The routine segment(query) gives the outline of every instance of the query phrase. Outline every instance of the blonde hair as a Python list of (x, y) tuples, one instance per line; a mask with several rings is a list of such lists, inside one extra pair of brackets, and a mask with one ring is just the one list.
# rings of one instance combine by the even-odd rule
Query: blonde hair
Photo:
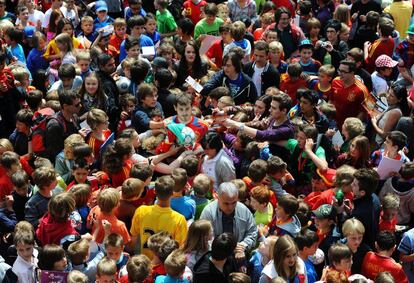
[(345, 24), (348, 25), (350, 21), (350, 11), (347, 5), (345, 4), (339, 4), (334, 12), (333, 19), (339, 20), (340, 22)]
[(230, 282), (235, 283), (251, 283), (251, 278), (247, 275), (241, 272), (232, 272), (234, 273), (230, 273)]
[(67, 282), (70, 283), (88, 283), (88, 278), (85, 274), (78, 270), (73, 270), (71, 271), (70, 271), (67, 278)]
[(390, 209), (399, 209), (400, 205), (400, 199), (398, 195), (394, 193), (386, 193), (381, 200), (382, 208), (383, 210)]
[(175, 250), (167, 257), (164, 263), (165, 269), (168, 275), (175, 278), (179, 277), (184, 271), (187, 263), (187, 259), (186, 256), (183, 252), (179, 250)]
[(283, 46), (280, 42), (276, 41), (274, 41), (269, 43), (269, 50), (279, 50), (283, 55), (284, 51)]
[(364, 235), (365, 231), (365, 228), (361, 221), (355, 218), (351, 218), (347, 220), (346, 220), (343, 225), (342, 228), (342, 232), (344, 236), (348, 236), (352, 234), (356, 233), (360, 235)]
[(269, 260), (275, 259), (274, 258), (274, 253), (275, 245), (277, 241), (280, 238), (277, 236), (271, 235), (266, 238), (267, 241), (268, 239), (269, 245)]
[(11, 28), (15, 28), (14, 27), (13, 23), (8, 20), (1, 20), (0, 23), (0, 30), (4, 32), (2, 33), (6, 33), (7, 30)]
[(242, 202), (243, 202), (248, 198), (249, 192), (248, 194), (248, 189), (246, 183), (241, 179), (233, 179), (235, 180), (231, 180), (231, 184), (232, 183), (237, 187), (238, 191), (238, 200)]
[(75, 199), (76, 205), (78, 208), (85, 206), (88, 202), (91, 195), (91, 193), (90, 186), (87, 184), (75, 184), (72, 188), (71, 186), (70, 192), (73, 193)]
[(29, 77), (29, 73), (27, 69), (20, 66), (16, 66), (11, 69), (14, 77), (16, 81), (23, 82), (24, 80), (25, 79)]
[(185, 253), (189, 253), (195, 251), (202, 253), (207, 252), (209, 249), (208, 241), (210, 234), (214, 231), (210, 221), (200, 219), (195, 221), (190, 225), (185, 242), (184, 243), (182, 249)]
[(101, 124), (106, 123), (107, 123), (109, 118), (108, 117), (105, 111), (104, 111), (100, 109), (94, 108), (90, 110), (87, 115), (87, 122), (91, 129), (94, 130)]
[(116, 262), (113, 260), (105, 257), (98, 263), (97, 268), (97, 276), (107, 275), (108, 276), (115, 276), (117, 272)]
[(126, 27), (127, 25), (127, 24), (124, 18), (117, 18), (115, 19), (113, 24), (114, 28), (122, 27)]
[(61, 33), (55, 37), (55, 42), (58, 43), (65, 44), (67, 47), (66, 53), (75, 51), (74, 50), (73, 43), (71, 36), (66, 33)]
[(353, 167), (348, 165), (343, 165), (336, 170), (335, 176), (335, 180), (334, 184), (339, 187), (345, 185), (349, 185), (353, 182), (354, 178), (354, 175), (357, 170)]
[(72, 134), (66, 138), (64, 142), (64, 148), (67, 150), (73, 150), (74, 147), (80, 144), (86, 143), (85, 142), (83, 138), (80, 134)]
[(193, 181), (193, 189), (195, 193), (199, 196), (204, 196), (210, 191), (211, 187), (211, 180), (208, 176), (208, 175), (201, 173), (196, 176)]
[(120, 196), (119, 191), (113, 188), (109, 188), (101, 191), (98, 196), (98, 205), (102, 212), (107, 213), (111, 213), (114, 208), (119, 204), (120, 198)]
[(78, 53), (77, 51), (76, 57), (76, 61), (78, 62), (82, 60), (89, 61), (91, 60), (90, 52), (86, 51), (79, 51)]
[(139, 197), (142, 193), (144, 189), (144, 182), (138, 179), (134, 178), (128, 178), (123, 182), (122, 187), (122, 198), (125, 199), (130, 199), (135, 197)]
[(6, 152), (7, 151), (14, 151), (14, 149), (12, 144), (9, 139), (3, 138), (1, 138), (0, 141), (0, 147), (4, 148)]
[(218, 99), (218, 102), (224, 104), (224, 107), (230, 106), (234, 106), (235, 104), (233, 98), (230, 96), (223, 96)]
[(81, 24), (86, 23), (93, 23), (94, 20), (93, 19), (91, 16), (85, 16), (81, 18)]

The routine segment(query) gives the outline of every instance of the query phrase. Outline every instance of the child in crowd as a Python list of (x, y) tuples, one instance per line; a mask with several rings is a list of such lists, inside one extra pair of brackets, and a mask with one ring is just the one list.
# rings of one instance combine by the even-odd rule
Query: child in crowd
[(92, 17), (88, 16), (83, 16), (81, 19), (81, 31), (77, 37), (77, 38), (82, 45), (87, 49), (89, 49), (94, 41), (96, 36), (95, 32), (94, 34), (93, 23), (94, 21)]
[(305, 265), (308, 282), (316, 282), (318, 277), (315, 267), (313, 263), (310, 259), (311, 256), (315, 255), (318, 247), (319, 239), (317, 233), (311, 230), (307, 229), (297, 235), (295, 239), (295, 243), (297, 244), (299, 252), (299, 256), (303, 261)]
[(328, 256), (330, 264), (328, 268), (324, 270), (324, 274), (322, 276), (322, 280), (332, 280), (332, 282), (338, 282), (333, 280), (340, 280), (339, 282), (347, 282), (349, 277), (352, 263), (352, 253), (349, 247), (343, 244), (337, 243), (332, 245), (329, 249)]
[(278, 236), (289, 235), (294, 238), (300, 232), (301, 228), (300, 222), (296, 215), (299, 206), (298, 201), (293, 195), (287, 194), (278, 199), (278, 204), (276, 208), (276, 212), (269, 226), (269, 234), (272, 235), (274, 230)]
[(87, 218), (90, 211), (90, 207), (88, 206), (91, 196), (91, 192), (89, 184), (76, 184), (71, 187), (68, 191), (72, 193), (75, 199), (75, 210), (71, 213), (70, 218), (77, 232), (82, 235), (87, 233)]
[(270, 190), (265, 186), (258, 186), (254, 187), (250, 193), (250, 204), (251, 208), (255, 211), (254, 215), (256, 224), (265, 226), (269, 224), (273, 217), (273, 207), (270, 201)]
[(117, 269), (115, 261), (111, 259), (107, 258), (103, 258), (97, 265), (96, 280), (95, 282), (97, 283), (116, 282), (117, 280)]
[(378, 166), (384, 156), (391, 159), (400, 160), (404, 162), (404, 163), (410, 161), (405, 155), (402, 150), (406, 146), (407, 142), (407, 136), (403, 133), (399, 131), (391, 131), (386, 137), (384, 143), (384, 148), (378, 150), (373, 152), (372, 157), (372, 163), (374, 166)]
[(90, 53), (88, 52), (77, 52), (76, 55), (76, 64), (79, 69), (81, 78), (82, 78), (84, 81), (86, 77), (92, 72), (90, 67), (91, 61)]
[(111, 131), (108, 128), (109, 123), (109, 119), (107, 115), (103, 110), (94, 108), (96, 109), (91, 109), (88, 113), (86, 120), (88, 124), (92, 131), (91, 132), (86, 139), (86, 143), (90, 145), (93, 151), (94, 156), (96, 160), (101, 160), (101, 147), (109, 137), (111, 135)]
[(32, 186), (30, 183), (29, 176), (25, 171), (19, 170), (12, 175), (12, 182), (14, 186), (14, 189), (12, 193), (13, 201), (13, 209), (16, 215), (17, 221), (21, 221), (25, 219), (25, 206), (28, 201), (31, 197), (33, 193)]
[(264, 266), (266, 266), (273, 258), (275, 244), (279, 237), (273, 236), (269, 236), (263, 240), (260, 244), (257, 250), (253, 251), (253, 253), (249, 261), (248, 268), (252, 269), (251, 273), (252, 282), (259, 282), (260, 276), (263, 270)]
[[(207, 199), (207, 195), (211, 192), (213, 188), (211, 182), (211, 180), (207, 175), (203, 174), (199, 174), (194, 178), (193, 187), (192, 185), (193, 191), (190, 196), (195, 202), (196, 206), (196, 212), (194, 218), (194, 220), (198, 220), (200, 217), (201, 213), (205, 206), (207, 206), (210, 201)], [(185, 158), (183, 162), (186, 160)]]
[(185, 194), (187, 187), (187, 182), (188, 178), (185, 170), (181, 168), (177, 168), (172, 171), (172, 175), (174, 182), (173, 196), (170, 201), (171, 203), (171, 208), (176, 211), (183, 215), (187, 220), (194, 220), (196, 210), (196, 206), (195, 201)]
[(35, 242), (34, 233), (30, 230), (21, 229), (16, 230), (13, 237), (14, 244), (17, 251), (17, 258), (13, 265), (13, 272), (18, 276), (19, 282), (24, 283), (34, 282), (36, 277), (35, 271), (37, 267), (38, 258), (37, 260), (38, 252), (35, 248)]
[(125, 247), (124, 242), (122, 236), (116, 233), (111, 233), (105, 238), (104, 243), (105, 250), (107, 258), (108, 258), (116, 262), (117, 269), (118, 273), (124, 265), (125, 266), (127, 262), (129, 259), (129, 254), (124, 252), (123, 252)]
[(32, 39), (33, 41), (33, 47), (30, 51), (27, 58), (27, 67), (33, 76), (38, 70), (45, 70), (49, 67), (49, 63), (45, 60), (43, 56), (45, 52), (46, 44), (46, 38), (44, 34), (40, 32), (36, 31)]
[(158, 275), (166, 275), (166, 272), (164, 264), (165, 260), (169, 254), (178, 248), (178, 243), (174, 240), (171, 237), (167, 232), (160, 232), (153, 235), (148, 238), (147, 245), (150, 250), (152, 254), (152, 258), (151, 265), (152, 263), (151, 277), (154, 281)]
[(381, 200), (381, 204), (382, 208), (379, 225), (379, 231), (389, 231), (393, 233), (396, 231), (397, 217), (400, 206), (400, 200), (399, 196), (394, 193), (387, 193)]
[(188, 283), (192, 282), (189, 280), (192, 278), (182, 278), (186, 267), (187, 260), (184, 254), (179, 250), (175, 250), (168, 256), (164, 262), (164, 264), (167, 275), (161, 275), (156, 278), (155, 282), (158, 283), (165, 283), (179, 280), (179, 282)]
[(292, 105), (295, 105), (297, 103), (297, 99), (296, 94), (297, 90), (301, 88), (307, 88), (307, 84), (305, 79), (302, 78), (302, 73), (303, 71), (302, 66), (298, 63), (290, 63), (287, 68), (287, 72), (281, 74), (280, 83), (280, 90), (288, 94), (292, 100)]
[(321, 66), (320, 62), (312, 58), (314, 46), (309, 39), (305, 39), (300, 42), (299, 47), (300, 57), (297, 59), (291, 61), (293, 62), (297, 62), (301, 65), (303, 72), (304, 75), (315, 75), (319, 72), (318, 71)]
[(250, 56), (252, 52), (252, 48), (250, 43), (249, 40), (248, 40), (244, 38), (246, 31), (246, 27), (244, 23), (240, 21), (237, 21), (232, 24), (230, 31), (230, 33), (233, 39), (233, 42), (225, 46), (223, 53), (223, 57), (229, 52), (232, 47), (237, 47), (235, 46), (241, 47), (244, 51), (244, 57), (242, 61), (245, 65), (248, 61), (249, 63)]
[(143, 255), (137, 255), (132, 257), (127, 261), (126, 268), (127, 274), (121, 277), (119, 282), (123, 283), (134, 282), (145, 282), (145, 281), (149, 276), (151, 269), (151, 262), (147, 256)]

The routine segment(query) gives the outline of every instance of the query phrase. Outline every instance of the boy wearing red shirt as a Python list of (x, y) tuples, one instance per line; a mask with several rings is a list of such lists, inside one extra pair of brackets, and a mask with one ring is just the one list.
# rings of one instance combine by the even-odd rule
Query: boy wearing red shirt
[(127, 36), (126, 34), (127, 26), (125, 19), (121, 18), (117, 18), (114, 22), (114, 33), (110, 38), (109, 43), (118, 53), (119, 55), (120, 51), (120, 48), (121, 44)]
[(297, 99), (296, 94), (298, 89), (303, 88), (307, 88), (307, 83), (305, 79), (301, 78), (302, 72), (302, 68), (300, 64), (298, 63), (293, 63), (289, 64), (287, 69), (287, 73), (285, 73), (281, 74), (280, 81), (280, 90), (286, 93), (291, 97), (292, 101), (292, 105), (295, 105), (297, 103)]
[(203, 12), (204, 6), (206, 6), (207, 2), (203, 0), (188, 0), (183, 3), (183, 10), (182, 15), (190, 19), (194, 24), (195, 26), (201, 19), (201, 15)]
[(396, 230), (397, 218), (398, 212), (400, 205), (400, 200), (399, 196), (393, 193), (387, 193), (381, 200), (382, 212), (381, 210), (379, 225), (379, 231), (389, 231), (395, 234)]
[(408, 283), (407, 277), (402, 268), (401, 264), (398, 263), (391, 257), (396, 247), (396, 240), (394, 234), (388, 231), (383, 231), (378, 234), (376, 243), (375, 244), (377, 251), (376, 253), (372, 252), (368, 252), (365, 256), (363, 261), (362, 270), (362, 274), (368, 278), (374, 280), (378, 273), (386, 271), (391, 273), (396, 282), (403, 283)]
[(14, 152), (10, 151), (6, 151), (1, 155), (0, 162), (2, 166), (6, 171), (1, 177), (0, 175), (0, 203), (4, 201), (5, 197), (11, 194), (13, 190), (14, 186), (12, 182), (11, 177), (15, 172), (21, 169), (20, 159), (18, 155)]
[[(217, 70), (221, 69), (222, 65), (222, 62), (224, 46), (231, 43), (232, 42), (232, 38), (230, 32), (231, 24), (225, 23), (223, 23), (219, 28), (219, 32), (222, 38), (221, 40), (218, 40), (212, 44), (205, 54), (207, 58), (208, 62), (210, 66), (213, 70)], [(214, 62), (212, 61), (214, 58)]]

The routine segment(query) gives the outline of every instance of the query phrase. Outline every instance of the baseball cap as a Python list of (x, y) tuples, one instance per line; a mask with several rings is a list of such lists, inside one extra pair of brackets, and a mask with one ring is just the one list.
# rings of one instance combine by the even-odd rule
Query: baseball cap
[(25, 37), (29, 38), (33, 37), (34, 34), (36, 30), (36, 27), (32, 26), (26, 26), (24, 29), (24, 31)]
[(398, 63), (398, 62), (394, 60), (390, 57), (387, 55), (380, 55), (375, 61), (376, 68), (377, 67), (386, 67), (391, 68), (395, 67)]
[(414, 35), (414, 24), (410, 25), (407, 31), (407, 34)]
[(104, 11), (108, 11), (108, 7), (105, 1), (97, 1), (96, 3), (95, 1), (95, 6), (96, 12)]
[(328, 168), (328, 170), (324, 171), (322, 171), (318, 169), (316, 171), (319, 176), (324, 182), (328, 187), (332, 187), (334, 184), (334, 180), (336, 172), (336, 170)]
[(168, 63), (166, 59), (162, 57), (156, 57), (155, 59), (154, 57), (154, 61), (153, 59), (152, 65), (158, 68), (166, 68), (167, 70), (168, 66)]
[(334, 220), (336, 217), (337, 213), (335, 208), (331, 205), (327, 204), (323, 204), (317, 209), (313, 211), (313, 215), (314, 214), (316, 218), (321, 219), (329, 219)]
[(302, 48), (306, 46), (306, 47), (310, 47), (312, 48), (314, 47), (310, 40), (309, 39), (305, 39), (301, 41), (299, 45), (299, 48)]

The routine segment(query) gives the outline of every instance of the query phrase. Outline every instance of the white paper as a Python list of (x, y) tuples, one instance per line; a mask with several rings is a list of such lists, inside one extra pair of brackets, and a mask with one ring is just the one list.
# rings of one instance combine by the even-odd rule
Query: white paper
[(341, 147), (344, 142), (343, 138), (339, 130), (337, 131), (336, 132), (332, 138), (332, 144), (335, 146)]
[(89, 125), (88, 125), (86, 120), (84, 120), (80, 125), (81, 129), (86, 129), (90, 131), (91, 129)]
[(131, 125), (131, 120), (125, 120), (125, 126), (128, 127)]
[(203, 89), (203, 87), (196, 81), (190, 76), (188, 76), (185, 81), (193, 88), (197, 91), (195, 92), (201, 93), (201, 92)]
[(155, 50), (154, 46), (143, 46), (142, 48), (141, 46), (142, 54), (142, 55), (147, 56), (151, 56), (155, 55)]
[(206, 54), (206, 53), (208, 50), (213, 44), (215, 42), (218, 40), (221, 40), (221, 38), (220, 36), (206, 35), (206, 36), (201, 43), (199, 52), (201, 56)]
[(390, 173), (393, 172), (398, 172), (401, 168), (403, 164), (403, 161), (401, 160), (397, 160), (386, 157), (382, 157), (382, 159), (378, 166), (377, 171), (379, 175), (381, 180), (387, 179), (388, 178)]

